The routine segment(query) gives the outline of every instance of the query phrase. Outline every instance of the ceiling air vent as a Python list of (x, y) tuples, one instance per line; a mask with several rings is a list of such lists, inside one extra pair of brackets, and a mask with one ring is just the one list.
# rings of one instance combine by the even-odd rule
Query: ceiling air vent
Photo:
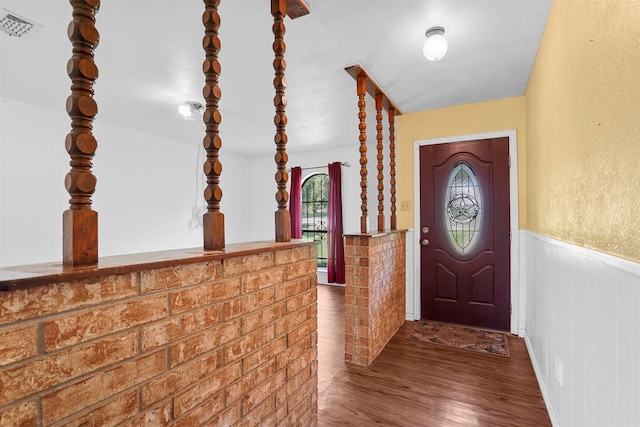
[(0, 16), (0, 29), (10, 35), (21, 38), (25, 38), (43, 26), (38, 24), (5, 9), (2, 9)]

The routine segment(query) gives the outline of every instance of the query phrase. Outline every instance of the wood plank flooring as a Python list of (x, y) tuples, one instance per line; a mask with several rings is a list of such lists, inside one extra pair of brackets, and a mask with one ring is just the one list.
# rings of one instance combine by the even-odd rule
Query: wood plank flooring
[(344, 364), (344, 288), (332, 286), (318, 285), (318, 360), (319, 408), (318, 424), (322, 427), (333, 426), (543, 426), (551, 425), (523, 339), (515, 336), (509, 336), (511, 358), (506, 358), (453, 349), (406, 339), (415, 324), (407, 321), (369, 368), (362, 368)]

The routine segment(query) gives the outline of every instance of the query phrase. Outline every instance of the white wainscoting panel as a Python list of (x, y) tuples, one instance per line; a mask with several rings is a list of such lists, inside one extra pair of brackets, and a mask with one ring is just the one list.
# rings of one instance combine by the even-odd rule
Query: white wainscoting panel
[(576, 426), (640, 426), (640, 264), (565, 243), (522, 230), (521, 235), (525, 248), (523, 252), (526, 284), (526, 342), (554, 425), (563, 427)]

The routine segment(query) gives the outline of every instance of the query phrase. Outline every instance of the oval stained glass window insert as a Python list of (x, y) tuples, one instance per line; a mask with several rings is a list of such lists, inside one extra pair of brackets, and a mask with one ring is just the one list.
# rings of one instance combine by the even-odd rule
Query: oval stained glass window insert
[(476, 174), (466, 162), (460, 162), (453, 167), (447, 180), (444, 211), (446, 233), (449, 241), (456, 252), (463, 255), (468, 254), (473, 248), (479, 239), (481, 230), (483, 207), (481, 193)]

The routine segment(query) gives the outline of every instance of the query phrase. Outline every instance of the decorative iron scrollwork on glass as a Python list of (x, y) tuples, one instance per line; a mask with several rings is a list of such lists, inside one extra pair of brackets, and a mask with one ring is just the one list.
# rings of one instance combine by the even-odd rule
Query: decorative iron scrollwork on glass
[(328, 221), (328, 207), (329, 181), (328, 174), (313, 174), (305, 180), (302, 185), (302, 238), (317, 241), (317, 264), (319, 268), (323, 268), (327, 267), (328, 251), (327, 231)]
[(455, 222), (461, 224), (466, 224), (476, 219), (479, 213), (479, 204), (476, 198), (466, 194), (458, 195), (449, 200), (447, 211), (450, 219)]
[(482, 199), (477, 177), (471, 167), (465, 162), (460, 162), (453, 167), (449, 174), (446, 190), (444, 211), (447, 236), (454, 250), (460, 254), (466, 254), (470, 252), (479, 238), (481, 229), (482, 217)]
[[(323, 220), (317, 220), (315, 226), (315, 230), (320, 231), (327, 231), (327, 220)], [(320, 237), (319, 239), (315, 239), (318, 240), (325, 240), (325, 237)]]

